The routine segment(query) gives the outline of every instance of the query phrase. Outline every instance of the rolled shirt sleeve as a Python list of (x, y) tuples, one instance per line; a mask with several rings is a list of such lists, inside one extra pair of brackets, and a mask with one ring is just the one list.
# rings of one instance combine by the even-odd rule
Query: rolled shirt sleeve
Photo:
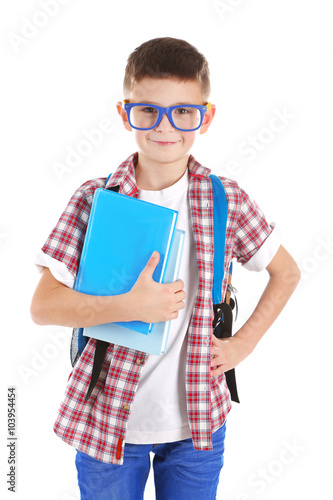
[(248, 261), (243, 264), (243, 267), (250, 271), (255, 271), (259, 272), (266, 268), (272, 260), (275, 255), (281, 244), (281, 232), (279, 226), (274, 223), (271, 223), (270, 226), (272, 230), (261, 246), (258, 250)]
[(74, 288), (75, 279), (74, 275), (69, 271), (65, 263), (58, 260), (45, 253), (41, 249), (36, 254), (34, 262), (39, 272), (42, 272), (45, 267), (49, 268), (50, 271), (56, 280), (62, 283), (70, 288)]
[(266, 219), (262, 211), (254, 200), (253, 201), (244, 190), (240, 189), (241, 202), (240, 205), (240, 211), (235, 232), (234, 249), (233, 257), (244, 266), (247, 270), (254, 271), (260, 271), (266, 268), (273, 258), (277, 251), (281, 243), (281, 233), (279, 227), (274, 223), (269, 224)]

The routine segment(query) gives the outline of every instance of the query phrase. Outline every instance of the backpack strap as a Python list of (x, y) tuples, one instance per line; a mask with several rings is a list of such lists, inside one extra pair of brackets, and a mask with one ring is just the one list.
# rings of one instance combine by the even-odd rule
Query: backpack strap
[(213, 305), (222, 303), (222, 283), (224, 275), (225, 240), (226, 235), (227, 213), (228, 209), (227, 204), (227, 200), (223, 184), (217, 175), (210, 174), (210, 178), (212, 182), (213, 194), (214, 218), (214, 268), (213, 291)]
[[(111, 173), (107, 176), (105, 184), (106, 187), (106, 183), (107, 184), (109, 180), (112, 175), (112, 173)], [(119, 187), (118, 185), (118, 189), (119, 191)], [(113, 188), (109, 188), (107, 189), (111, 189)]]
[[(210, 178), (212, 182), (214, 211), (214, 267), (213, 290), (213, 302), (214, 314), (213, 327), (214, 335), (218, 338), (227, 338), (232, 336), (232, 325), (233, 321), (232, 308), (230, 301), (229, 287), (231, 286), (232, 263), (230, 264), (226, 299), (222, 303), (222, 283), (224, 275), (225, 247), (226, 229), (228, 209), (225, 191), (221, 180), (216, 175), (210, 174)], [(235, 369), (231, 369), (225, 373), (227, 383), (232, 400), (239, 403), (239, 399), (236, 382)]]

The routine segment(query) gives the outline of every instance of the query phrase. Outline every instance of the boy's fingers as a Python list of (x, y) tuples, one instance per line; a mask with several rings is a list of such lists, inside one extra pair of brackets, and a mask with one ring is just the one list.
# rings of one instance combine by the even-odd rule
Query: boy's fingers
[(174, 283), (174, 287), (175, 285), (176, 292), (183, 290), (185, 285), (184, 286), (184, 282), (180, 279), (179, 279), (175, 282)]
[(154, 251), (150, 257), (144, 269), (143, 268), (143, 272), (147, 272), (152, 276), (155, 269), (159, 261), (160, 257), (159, 252), (155, 251)]
[(149, 262), (153, 262), (155, 266), (156, 266), (159, 261), (160, 255), (158, 251), (154, 251), (151, 256), (149, 260)]
[[(156, 267), (158, 264), (160, 259), (160, 255), (158, 251), (154, 251), (150, 257), (145, 267), (142, 271), (141, 274), (145, 274), (146, 276), (148, 275), (151, 279), (152, 277)], [(180, 278), (176, 281), (171, 283), (165, 284), (165, 285), (170, 287), (170, 284), (173, 290), (173, 293), (181, 293), (181, 297), (179, 297), (179, 300), (183, 300), (186, 296), (186, 294), (184, 290), (184, 283)]]
[(184, 290), (179, 290), (181, 291), (176, 292), (177, 298), (178, 301), (182, 301), (186, 298), (186, 294)]

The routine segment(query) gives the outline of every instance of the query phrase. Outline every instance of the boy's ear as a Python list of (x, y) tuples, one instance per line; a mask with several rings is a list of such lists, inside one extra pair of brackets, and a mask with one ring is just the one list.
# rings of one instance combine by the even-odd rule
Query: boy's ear
[(200, 128), (199, 133), (202, 134), (206, 133), (215, 115), (216, 110), (216, 106), (213, 104), (211, 104), (211, 106), (210, 110), (205, 113), (202, 124)]
[(117, 103), (117, 111), (121, 118), (124, 126), (126, 130), (131, 131), (132, 131), (132, 128), (129, 123), (127, 118), (127, 114), (125, 110), (122, 105), (122, 103), (123, 102), (119, 101)]

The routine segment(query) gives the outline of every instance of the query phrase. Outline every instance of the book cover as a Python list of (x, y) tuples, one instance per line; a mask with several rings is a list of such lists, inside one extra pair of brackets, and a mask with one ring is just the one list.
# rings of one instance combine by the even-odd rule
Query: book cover
[[(161, 284), (164, 277), (172, 241), (174, 237), (178, 213), (174, 210), (105, 189), (99, 188), (95, 193), (80, 261), (78, 273), (74, 289), (83, 293), (94, 295), (116, 295), (129, 292), (155, 249), (160, 255), (160, 260), (153, 274), (153, 279)], [(142, 334), (148, 334), (153, 325), (138, 321), (114, 323)]]

